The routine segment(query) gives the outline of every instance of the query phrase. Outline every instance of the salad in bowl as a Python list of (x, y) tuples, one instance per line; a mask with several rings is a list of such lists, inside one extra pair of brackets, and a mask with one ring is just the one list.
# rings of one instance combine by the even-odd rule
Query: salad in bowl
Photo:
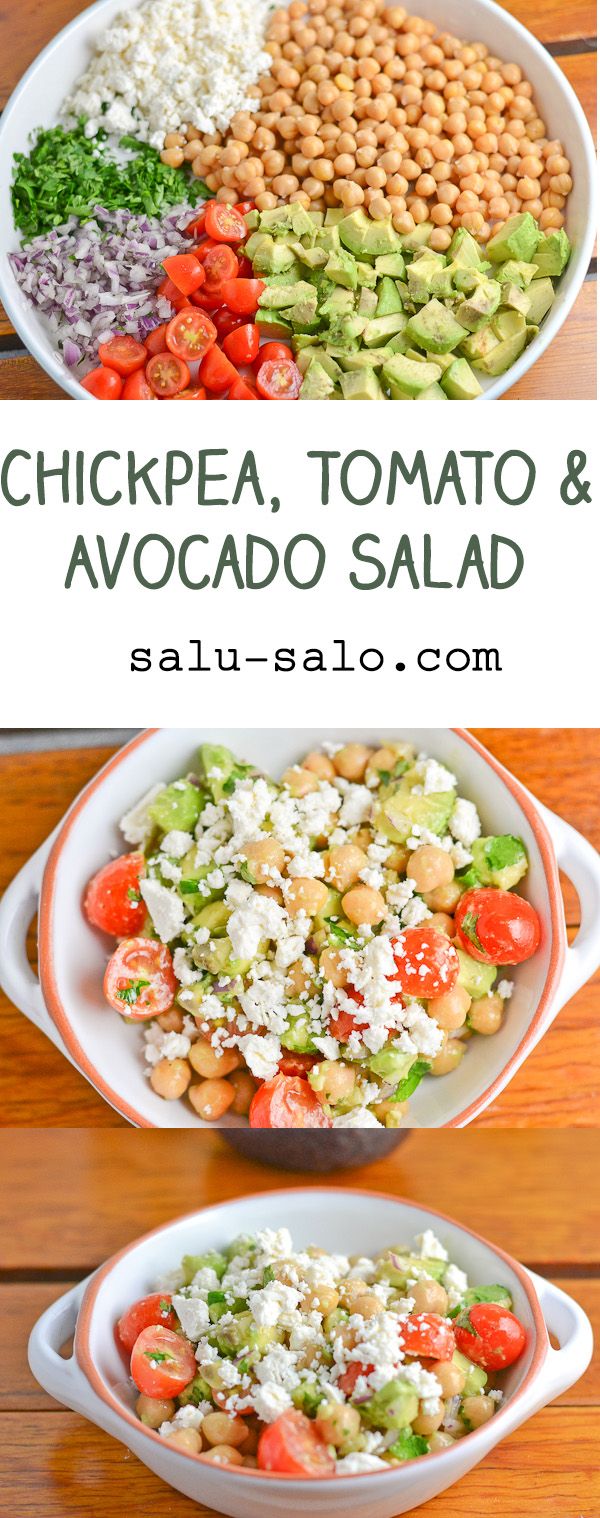
[(120, 821), (128, 851), (105, 864), (88, 883), (83, 906), (90, 924), (118, 940), (103, 977), (106, 1001), (123, 1018), (142, 1027), (144, 1059), (153, 1091), (168, 1101), (187, 1100), (203, 1120), (217, 1122), (229, 1111), (248, 1118), (251, 1127), (400, 1127), (406, 1118), (408, 1099), (422, 1080), (447, 1075), (467, 1056), (471, 1038), (493, 1036), (502, 1026), (513, 985), (504, 970), (534, 956), (541, 942), (541, 923), (535, 908), (515, 890), (529, 869), (525, 843), (511, 834), (483, 836), (477, 809), (448, 768), (407, 742), (382, 740), (379, 747), (358, 742), (325, 744), (285, 770), (278, 782), (216, 744), (203, 744), (193, 769), (170, 784), (157, 784)]

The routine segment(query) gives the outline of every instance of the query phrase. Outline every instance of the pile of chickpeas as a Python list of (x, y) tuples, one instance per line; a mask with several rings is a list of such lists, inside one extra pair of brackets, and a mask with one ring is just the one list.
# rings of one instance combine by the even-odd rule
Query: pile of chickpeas
[(530, 211), (544, 231), (563, 226), (565, 201), (572, 187), (569, 161), (559, 140), (550, 140), (533, 98), (533, 88), (517, 64), (502, 62), (481, 43), (469, 44), (438, 30), (434, 23), (381, 0), (294, 0), (272, 14), (264, 46), (272, 59), (271, 69), (249, 93), (257, 99), (256, 111), (235, 114), (226, 132), (203, 137), (193, 125), (166, 137), (162, 160), (176, 167), (187, 161), (220, 201), (231, 204), (249, 197), (261, 211), (289, 201), (314, 209), (364, 207), (374, 219), (391, 218), (395, 230), (406, 235), (427, 219), (435, 225), (429, 243), (437, 252), (448, 249), (454, 228), (465, 227), (482, 243), (515, 212)]

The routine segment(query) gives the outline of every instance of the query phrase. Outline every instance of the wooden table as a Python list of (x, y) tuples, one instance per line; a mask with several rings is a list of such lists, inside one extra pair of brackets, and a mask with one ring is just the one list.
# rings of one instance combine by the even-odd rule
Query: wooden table
[[(170, 1518), (216, 1518), (213, 1512), (166, 1487), (119, 1444), (45, 1395), (27, 1370), (26, 1343), (32, 1324), (45, 1307), (112, 1253), (142, 1232), (192, 1208), (245, 1193), (307, 1183), (312, 1178), (260, 1167), (232, 1154), (218, 1134), (81, 1132), (75, 1145), (68, 1133), (7, 1133), (3, 1139), (4, 1183), (0, 1206), (0, 1231), (6, 1238), (0, 1272), (0, 1304), (10, 1331), (4, 1334), (0, 1399), (4, 1432), (0, 1444), (0, 1511), (8, 1518), (134, 1518), (148, 1511)], [(442, 1146), (436, 1134), (412, 1134), (395, 1155), (364, 1170), (339, 1172), (335, 1184), (365, 1186), (436, 1206), (487, 1236), (573, 1294), (600, 1328), (600, 1219), (586, 1180), (600, 1169), (600, 1135), (569, 1132), (477, 1133), (470, 1130), (446, 1134)], [(513, 1435), (457, 1486), (418, 1510), (422, 1518), (584, 1518), (597, 1518), (600, 1502), (597, 1455), (600, 1370), (598, 1362), (577, 1385)], [(60, 1223), (56, 1216), (56, 1197), (61, 1196)]]
[[(502, 399), (594, 399), (596, 395), (596, 270), (595, 259), (566, 324), (545, 354), (524, 377)], [(595, 126), (596, 61), (595, 54), (595, 9), (591, 0), (575, 0), (567, 6), (560, 0), (512, 0), (504, 6), (546, 45), (576, 91), (593, 131)], [(22, 0), (18, 6), (5, 7), (0, 18), (0, 105), (1, 109), (26, 68), (56, 32), (84, 8), (80, 0), (46, 0), (42, 6), (35, 0)], [(0, 399), (67, 399), (27, 352), (0, 306)]]
[[(598, 1124), (600, 1112), (600, 972), (559, 1014), (556, 1023), (502, 1095), (478, 1121), (477, 1127), (562, 1127)], [(116, 1127), (124, 1123), (40, 1033), (0, 993), (0, 1014), (11, 1061), (0, 1065), (0, 1109), (4, 1125)], [(582, 831), (596, 846), (600, 848), (600, 812), (598, 806), (598, 767), (600, 760), (599, 730), (499, 729), (478, 731), (477, 736), (542, 801)], [(3, 849), (0, 855), (0, 893), (56, 824), (75, 795), (113, 751), (107, 747), (5, 755), (0, 758), (0, 805), (4, 821)], [(579, 920), (578, 903), (574, 889), (565, 881), (565, 906), (570, 938), (574, 937)], [(14, 1070), (26, 1073), (15, 1081)]]

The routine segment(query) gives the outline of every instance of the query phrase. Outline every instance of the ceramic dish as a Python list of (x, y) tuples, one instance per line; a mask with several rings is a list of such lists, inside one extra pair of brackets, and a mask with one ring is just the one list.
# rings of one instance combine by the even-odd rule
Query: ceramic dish
[[(485, 383), (484, 399), (497, 398), (520, 379), (553, 340), (565, 320), (583, 283), (592, 253), (595, 231), (595, 159), (592, 138), (580, 103), (557, 64), (542, 45), (506, 11), (491, 0), (422, 0), (422, 4), (408, 5), (449, 31), (485, 42), (493, 53), (519, 64), (530, 82), (552, 135), (561, 139), (572, 166), (573, 188), (567, 203), (566, 229), (574, 248), (571, 260), (557, 287), (557, 298), (537, 337), (505, 375)], [(35, 359), (67, 394), (80, 401), (93, 399), (67, 371), (52, 347), (41, 320), (18, 288), (8, 264), (7, 254), (18, 249), (19, 240), (13, 226), (10, 198), (13, 153), (26, 150), (29, 134), (41, 125), (54, 125), (64, 98), (87, 65), (91, 50), (116, 14), (127, 7), (127, 0), (98, 0), (58, 34), (30, 67), (4, 110), (0, 126), (0, 298), (15, 329)]]
[[(80, 908), (86, 883), (111, 854), (123, 851), (117, 820), (154, 783), (185, 773), (200, 741), (223, 743), (264, 770), (277, 774), (324, 740), (378, 742), (383, 734), (375, 729), (202, 729), (147, 731), (131, 741), (104, 767), (73, 804), (63, 822), (19, 874), (0, 903), (0, 979), (8, 996), (62, 1051), (116, 1110), (137, 1126), (206, 1126), (184, 1103), (165, 1103), (151, 1088), (144, 1075), (139, 1032), (108, 1012), (101, 988), (108, 950), (106, 938), (90, 928)], [(541, 806), (466, 730), (385, 729), (384, 737), (406, 739), (434, 755), (458, 775), (464, 793), (475, 801), (485, 832), (509, 832), (523, 838), (531, 862), (524, 889), (543, 920), (542, 944), (534, 957), (514, 971), (515, 989), (504, 1025), (493, 1039), (476, 1039), (463, 1063), (443, 1080), (423, 1082), (411, 1102), (411, 1127), (464, 1126), (478, 1116), (506, 1085), (564, 1005), (600, 962), (600, 857), (575, 830)], [(583, 921), (574, 945), (568, 949), (558, 872), (559, 865), (577, 885)], [(39, 983), (25, 958), (26, 929), (39, 906)], [(223, 1126), (244, 1126), (247, 1120), (224, 1115)]]
[[(313, 1188), (265, 1193), (211, 1207), (165, 1225), (125, 1248), (46, 1311), (33, 1330), (29, 1347), (30, 1367), (47, 1392), (116, 1437), (166, 1482), (199, 1503), (237, 1518), (278, 1518), (290, 1514), (324, 1518), (349, 1512), (357, 1518), (388, 1518), (413, 1509), (454, 1484), (504, 1438), (583, 1375), (592, 1353), (592, 1332), (584, 1311), (562, 1291), (524, 1268), (498, 1248), (444, 1216), (388, 1195), (362, 1191)], [(114, 1322), (133, 1299), (153, 1288), (157, 1275), (172, 1267), (192, 1243), (203, 1251), (258, 1227), (279, 1227), (286, 1222), (298, 1248), (314, 1242), (323, 1248), (351, 1253), (382, 1249), (393, 1238), (409, 1237), (432, 1226), (454, 1258), (474, 1279), (493, 1280), (510, 1288), (516, 1313), (528, 1331), (528, 1346), (516, 1365), (502, 1377), (507, 1401), (488, 1423), (450, 1447), (388, 1471), (309, 1480), (235, 1467), (218, 1467), (203, 1458), (169, 1448), (167, 1441), (140, 1424), (133, 1410), (134, 1393), (114, 1338)], [(62, 1359), (59, 1350), (75, 1334), (72, 1358)], [(549, 1332), (557, 1338), (561, 1348), (551, 1349)]]

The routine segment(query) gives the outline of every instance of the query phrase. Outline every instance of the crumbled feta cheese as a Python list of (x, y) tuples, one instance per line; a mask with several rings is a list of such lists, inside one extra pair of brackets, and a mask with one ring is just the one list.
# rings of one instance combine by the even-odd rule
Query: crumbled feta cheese
[(404, 928), (410, 928), (419, 926), (419, 924), (432, 916), (432, 913), (420, 896), (412, 896), (401, 910), (400, 917), (401, 923)]
[(238, 1045), (251, 1072), (257, 1079), (268, 1080), (272, 1078), (277, 1074), (282, 1052), (280, 1041), (274, 1034), (267, 1034), (263, 1036), (252, 1034), (242, 1036), (238, 1040)]
[(481, 824), (477, 810), (473, 802), (460, 797), (455, 804), (449, 822), (449, 829), (454, 839), (468, 848), (481, 835)]
[(148, 1030), (146, 1035), (147, 1041), (144, 1053), (146, 1061), (153, 1066), (163, 1059), (172, 1060), (186, 1058), (191, 1048), (190, 1038), (185, 1033), (169, 1032), (165, 1033), (157, 1026), (156, 1031), (154, 1028)]
[(200, 1297), (190, 1297), (180, 1294), (176, 1294), (171, 1301), (176, 1312), (184, 1332), (191, 1341), (198, 1341), (209, 1325), (209, 1313), (207, 1303)]
[(256, 1414), (264, 1423), (269, 1424), (275, 1422), (278, 1417), (293, 1405), (290, 1393), (277, 1383), (267, 1383), (253, 1388), (251, 1398)]
[(152, 786), (149, 790), (135, 806), (122, 817), (119, 825), (127, 843), (136, 846), (144, 846), (151, 835), (155, 826), (148, 813), (149, 804), (166, 788), (164, 782), (160, 782)]
[(160, 847), (161, 852), (166, 854), (177, 860), (181, 858), (192, 848), (194, 841), (192, 835), (188, 832), (175, 829), (167, 833), (162, 840)]
[(255, 1322), (260, 1326), (276, 1326), (283, 1312), (291, 1310), (297, 1307), (302, 1298), (302, 1293), (294, 1288), (276, 1280), (269, 1283), (262, 1289), (250, 1292), (248, 1298), (248, 1304)]
[(336, 1464), (336, 1474), (348, 1475), (353, 1474), (360, 1474), (381, 1469), (390, 1469), (389, 1464), (374, 1454), (363, 1451), (356, 1451), (339, 1459)]
[(421, 1258), (445, 1260), (449, 1258), (447, 1250), (431, 1229), (427, 1229), (416, 1236), (415, 1241)]
[(149, 878), (140, 879), (140, 892), (146, 904), (155, 929), (160, 939), (165, 943), (169, 943), (181, 933), (185, 919), (184, 905), (182, 899), (159, 882)]
[(424, 762), (418, 763), (416, 767), (422, 778), (424, 795), (450, 791), (457, 785), (457, 779), (454, 774), (436, 760), (428, 757)]
[(458, 1306), (462, 1300), (464, 1294), (468, 1287), (468, 1277), (460, 1268), (453, 1264), (450, 1264), (443, 1276), (443, 1284), (448, 1294), (449, 1300), (449, 1306), (451, 1310)]
[(508, 1000), (512, 997), (514, 989), (514, 982), (507, 979), (503, 979), (498, 984), (495, 990), (504, 1000)]
[(351, 784), (345, 794), (339, 814), (339, 821), (342, 827), (347, 829), (355, 826), (359, 826), (370, 819), (373, 806), (373, 799), (370, 789), (363, 785), (358, 785)]
[(332, 1035), (314, 1036), (313, 1041), (317, 1049), (324, 1055), (325, 1059), (332, 1061), (336, 1060), (339, 1054), (340, 1044)]

